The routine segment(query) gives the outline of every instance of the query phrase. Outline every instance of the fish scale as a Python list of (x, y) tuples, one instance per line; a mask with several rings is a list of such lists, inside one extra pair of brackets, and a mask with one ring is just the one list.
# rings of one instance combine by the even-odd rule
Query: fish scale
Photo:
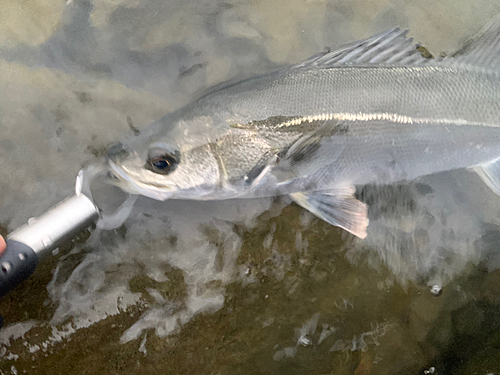
[[(425, 59), (403, 30), (395, 29), (316, 55), (301, 63), (265, 75), (219, 85), (185, 107), (164, 117), (132, 139), (123, 142), (127, 158), (110, 156), (109, 165), (120, 186), (129, 192), (157, 199), (184, 199), (209, 200), (288, 195), (297, 203), (331, 224), (339, 226), (361, 238), (367, 235), (367, 206), (354, 197), (355, 186), (370, 184), (386, 184), (459, 168), (472, 168), (495, 193), (500, 193), (500, 18), (449, 58)], [(178, 163), (169, 173), (144, 168), (149, 148), (164, 150), (166, 160), (171, 155), (180, 155)]]
[[(291, 73), (287, 76), (273, 78), (267, 77), (259, 78), (257, 82), (244, 83), (239, 89), (251, 91), (258, 85), (259, 96), (253, 92), (235, 97), (229, 92), (217, 95), (213, 94), (202, 99), (200, 104), (205, 108), (219, 108), (218, 102), (225, 102), (225, 106), (231, 108), (228, 118), (237, 113), (246, 122), (261, 120), (274, 116), (318, 116), (323, 114), (342, 119), (343, 114), (360, 115), (361, 119), (370, 113), (389, 113), (416, 119), (422, 118), (452, 123), (463, 122), (497, 124), (500, 113), (500, 76), (495, 72), (476, 69), (467, 66), (456, 68), (426, 66), (424, 67), (345, 67), (325, 69), (319, 72), (307, 72)], [(194, 114), (198, 112), (195, 104), (192, 109)]]

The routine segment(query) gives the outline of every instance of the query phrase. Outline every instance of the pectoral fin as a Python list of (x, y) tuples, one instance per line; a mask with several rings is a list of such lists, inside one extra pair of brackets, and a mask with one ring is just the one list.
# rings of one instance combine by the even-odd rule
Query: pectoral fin
[(299, 139), (289, 148), (284, 156), (281, 160), (278, 167), (275, 171), (280, 181), (286, 181), (295, 178), (314, 174), (322, 168), (335, 162), (344, 150), (349, 130), (348, 122), (325, 121), (323, 127), (311, 134), (305, 135)]
[(354, 196), (354, 187), (348, 187), (343, 189), (306, 193), (295, 193), (290, 195), (295, 202), (328, 223), (342, 228), (356, 236), (363, 239), (367, 236), (367, 228), (369, 221), (367, 215), (367, 205), (358, 200)]
[(500, 195), (500, 159), (495, 159), (495, 160), (482, 164), (472, 167), (471, 169), (476, 172), (483, 181), (495, 194)]

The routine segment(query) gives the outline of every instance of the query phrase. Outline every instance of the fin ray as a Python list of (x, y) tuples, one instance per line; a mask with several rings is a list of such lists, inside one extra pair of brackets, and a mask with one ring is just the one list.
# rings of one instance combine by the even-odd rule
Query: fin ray
[(471, 169), (475, 171), (483, 181), (495, 194), (500, 195), (500, 158), (489, 162), (472, 167)]
[(294, 193), (290, 195), (294, 202), (328, 223), (343, 229), (362, 239), (367, 236), (367, 228), (369, 221), (367, 215), (367, 205), (354, 197), (354, 187), (350, 186), (345, 188), (336, 190), (305, 193)]
[(277, 170), (283, 172), (280, 180), (283, 181), (301, 176), (311, 175), (327, 165), (334, 163), (345, 149), (346, 139), (349, 129), (347, 122), (339, 122), (335, 120), (324, 121), (323, 126), (311, 134), (306, 134), (301, 137), (289, 147), (284, 156), (277, 166), (276, 175), (280, 175)]
[(354, 65), (379, 64), (403, 65), (419, 65), (427, 62), (430, 60), (423, 57), (421, 53), (418, 49), (420, 45), (413, 43), (413, 39), (406, 36), (408, 31), (395, 28), (366, 39), (361, 40), (344, 45), (332, 51), (325, 52), (315, 55), (301, 63), (295, 65), (291, 68), (322, 68), (337, 67), (345, 64)]
[(500, 53), (500, 17), (498, 17), (474, 37), (470, 39), (458, 50), (442, 61), (450, 61), (496, 70), (500, 70), (500, 61), (499, 57)]

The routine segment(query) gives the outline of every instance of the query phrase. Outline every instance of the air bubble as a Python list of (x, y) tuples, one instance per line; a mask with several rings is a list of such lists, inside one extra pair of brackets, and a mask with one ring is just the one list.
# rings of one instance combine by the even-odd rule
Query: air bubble
[(439, 297), (442, 293), (442, 289), (441, 285), (435, 284), (437, 285), (433, 285), (430, 290), (431, 294), (437, 297), (438, 295)]

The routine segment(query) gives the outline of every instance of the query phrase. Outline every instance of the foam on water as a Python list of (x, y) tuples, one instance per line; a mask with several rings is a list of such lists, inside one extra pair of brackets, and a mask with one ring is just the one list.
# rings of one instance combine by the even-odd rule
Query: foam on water
[[(243, 239), (235, 228), (236, 223), (247, 229), (254, 226), (257, 216), (271, 208), (271, 199), (239, 200), (211, 202), (178, 201), (160, 202), (140, 198), (125, 226), (127, 232), (120, 238), (107, 231), (95, 231), (86, 245), (93, 248), (67, 277), (60, 277), (59, 272), (67, 257), (63, 257), (48, 287), (50, 298), (58, 306), (50, 323), (56, 325), (71, 321), (76, 329), (87, 327), (109, 316), (117, 314), (138, 303), (146, 307), (142, 316), (125, 331), (121, 338), (121, 343), (140, 338), (146, 330), (153, 329), (160, 338), (177, 332), (198, 313), (214, 313), (223, 306), (225, 299), (225, 285), (240, 280), (245, 284), (251, 282), (244, 265), (236, 265)], [(365, 241), (347, 241), (350, 247), (347, 254), (354, 262), (362, 251), (377, 252), (373, 266), (378, 268), (381, 259), (404, 285), (409, 280), (426, 279), (430, 285), (444, 285), (463, 270), (468, 261), (476, 264), (490, 255), (481, 239), (485, 229), (484, 222), (495, 223), (498, 205), (487, 201), (496, 198), (476, 176), (466, 171), (458, 171), (424, 178), (416, 183), (393, 188), (368, 187), (361, 197), (371, 203), (369, 235)], [(278, 240), (274, 238), (277, 225), (273, 223), (262, 244), (263, 248), (270, 250), (272, 254), (265, 262), (271, 263), (270, 274), (276, 280), (283, 280), (290, 267), (290, 256), (280, 252)], [(146, 278), (160, 284), (170, 282), (171, 270), (180, 270), (183, 277), (168, 288), (184, 290), (181, 298), (168, 299), (157, 287), (146, 287), (140, 292), (131, 287), (137, 278)], [(315, 334), (319, 313), (296, 332), (297, 345), (308, 345), (310, 332)], [(342, 340), (341, 350), (366, 350), (366, 339), (376, 337), (368, 333), (354, 338), (351, 345)], [(307, 251), (307, 241), (303, 240), (301, 230), (295, 233), (295, 249), (299, 252)], [(297, 347), (283, 348), (275, 354), (276, 359), (294, 357)], [(308, 212), (302, 212), (300, 221), (303, 228), (307, 228), (314, 219)], [(334, 332), (324, 328), (318, 344)], [(274, 206), (273, 215), (278, 215), (285, 202)], [(339, 310), (347, 309), (349, 302), (345, 300), (337, 306)], [(389, 280), (378, 289), (390, 288), (394, 282)], [(293, 294), (298, 285), (291, 283), (289, 294)], [(331, 350), (341, 346), (338, 341)]]
[(248, 228), (252, 226), (256, 217), (270, 207), (271, 199), (212, 202), (187, 202), (181, 201), (159, 202), (143, 199), (138, 202), (130, 219), (126, 224), (127, 230), (124, 238), (111, 245), (105, 241), (107, 234), (95, 231), (89, 244), (94, 250), (85, 256), (67, 279), (59, 280), (57, 271), (49, 287), (51, 299), (59, 305), (51, 321), (52, 324), (59, 324), (70, 318), (78, 329), (118, 313), (141, 300), (141, 294), (130, 291), (129, 282), (140, 275), (160, 283), (168, 281), (168, 270), (181, 269), (183, 281), (172, 287), (185, 289), (185, 296), (181, 300), (170, 301), (153, 288), (146, 289), (154, 301), (135, 324), (127, 329), (121, 339), (123, 343), (138, 338), (144, 330), (152, 328), (162, 337), (175, 332), (195, 315), (204, 312), (215, 312), (223, 306), (225, 286), (239, 275), (236, 263), (241, 245), (241, 239), (234, 229), (234, 222)]
[(500, 201), (476, 175), (465, 170), (460, 170), (425, 177), (415, 182), (391, 187), (366, 187), (362, 196), (370, 204), (369, 209), (370, 223), (366, 240), (355, 242), (356, 246), (348, 251), (348, 255), (355, 261), (358, 252), (367, 249), (375, 250), (380, 258), (403, 283), (409, 280), (427, 280), (429, 286), (436, 284), (443, 285), (462, 272), (468, 262), (477, 264), (491, 256), (485, 236), (488, 232), (490, 241), (498, 233)]

